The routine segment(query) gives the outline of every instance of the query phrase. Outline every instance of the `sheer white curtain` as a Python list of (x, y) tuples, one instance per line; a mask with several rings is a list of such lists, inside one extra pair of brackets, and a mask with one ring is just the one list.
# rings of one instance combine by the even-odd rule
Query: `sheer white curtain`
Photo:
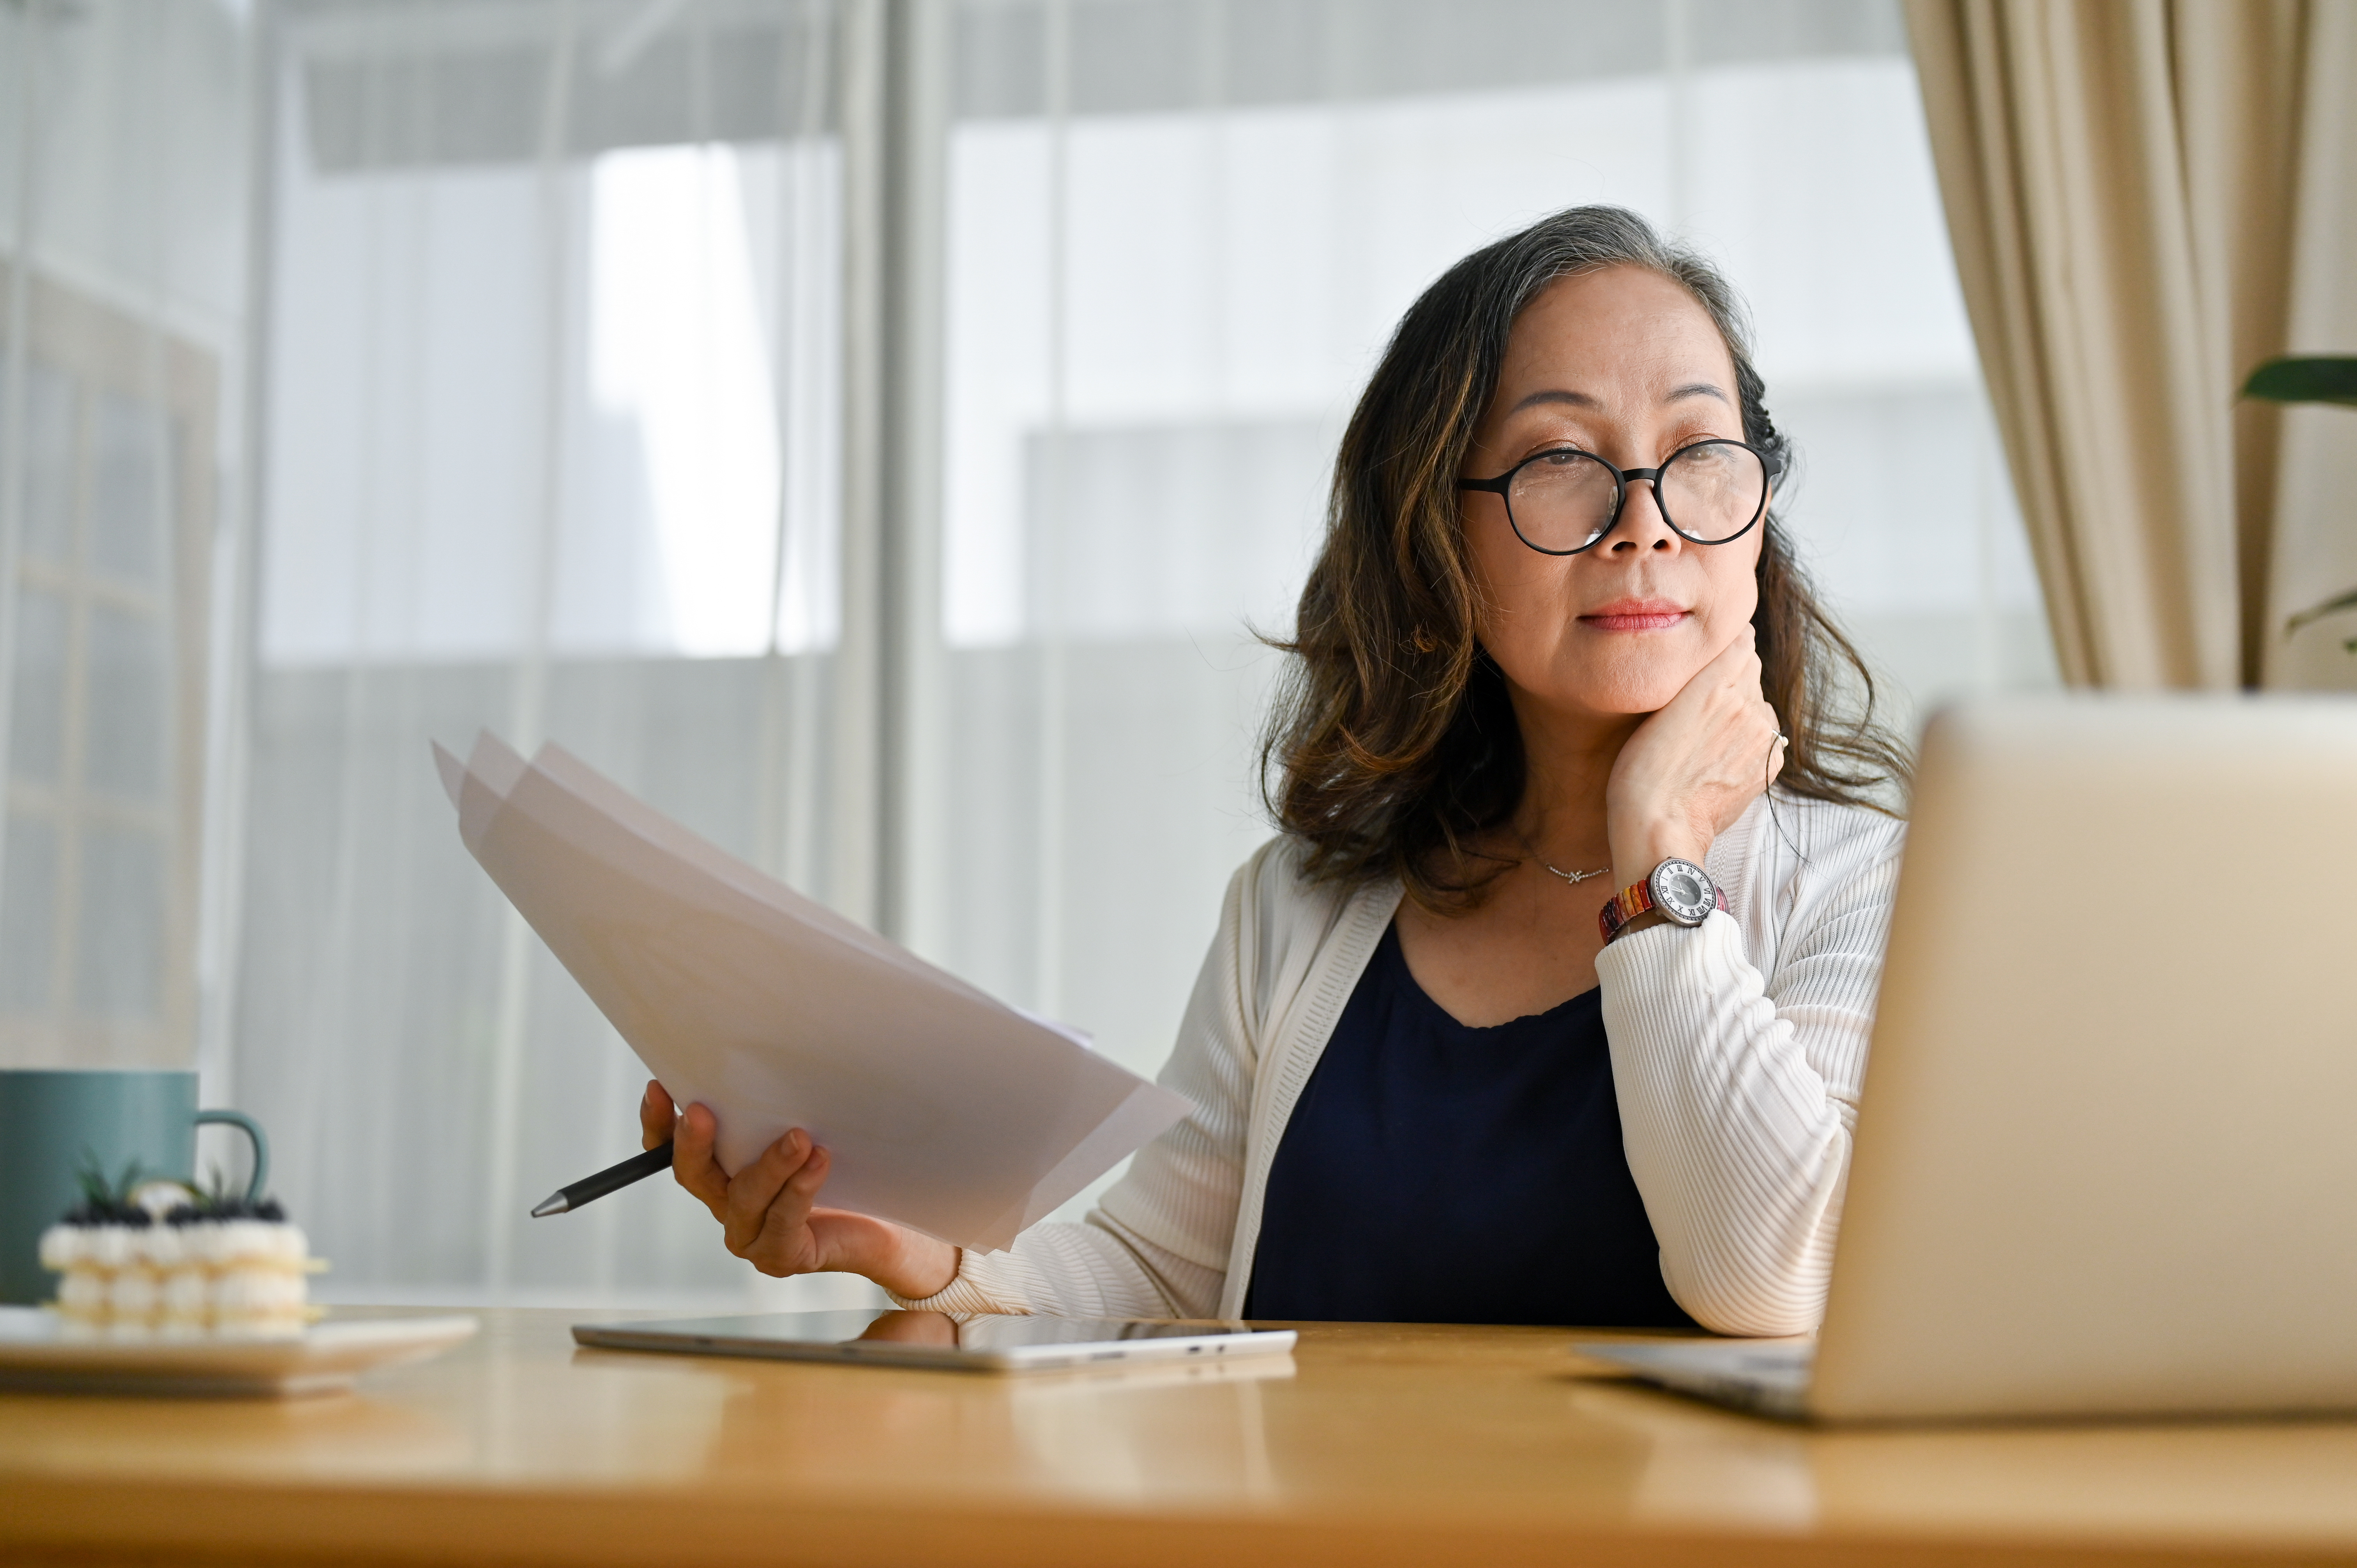
[(841, 151), (834, 124), (837, 27), (829, 5), (364, 5), (286, 7), (275, 43), (264, 491), (231, 1093), (275, 1130), (283, 1177), (350, 1297), (482, 1292), (507, 1299), (748, 1293), (756, 1276), (720, 1251), (708, 1216), (656, 1183), (558, 1222), (522, 1219), (547, 1189), (630, 1152), (641, 1069), (458, 847), (424, 747), (490, 726), (523, 748), (554, 738), (708, 837), (824, 897), (829, 890), (827, 743), (838, 632)]
[(825, 897), (874, 850), (838, 844), (834, 732), (840, 721), (845, 30), (832, 0), (92, 0), (0, 7), (0, 723), (8, 809), (0, 845), (0, 1059), (10, 1065), (201, 1064), (207, 1098), (255, 1112), (274, 1134), (275, 1185), (336, 1268), (321, 1293), (344, 1299), (827, 1299), (828, 1283), (770, 1290), (717, 1248), (707, 1216), (653, 1184), (561, 1222), (520, 1223), (545, 1190), (631, 1150), (638, 1068), (459, 848), (425, 748), (490, 725), (522, 746), (555, 737), (710, 837)]
[(1232, 867), (1268, 831), (1254, 811), (1252, 738), (1274, 662), (1251, 630), (1284, 631), (1318, 531), (1330, 453), (1360, 384), (1405, 305), (1458, 256), (1550, 210), (1589, 200), (1629, 205), (1717, 255), (1754, 305), (1771, 409), (1803, 454), (1785, 501), (1804, 557), (1876, 665), (1902, 730), (1921, 703), (1958, 690), (2054, 681), (2051, 652), (1959, 298), (1899, 8), (1885, 0), (972, 0), (958, 8), (947, 222), (946, 441), (936, 765), (914, 774), (911, 933), (927, 950), (1031, 1007), (1069, 1018), (1141, 1070), (1161, 1060)]
[(555, 738), (698, 831), (1149, 1071), (1165, 1054), (1230, 869), (1261, 839), (1251, 745), (1274, 661), (1252, 633), (1286, 629), (1341, 421), (1391, 323), (1435, 273), (1485, 239), (1576, 201), (1622, 201), (1716, 252), (1756, 305), (1772, 406), (1804, 454), (1792, 518), (1831, 599), (1910, 703), (1961, 688), (2051, 680), (2051, 662), (1953, 284), (1912, 77), (1889, 0), (189, 0), (0, 6), (0, 652), (9, 805), (0, 852), (0, 1047), (9, 1062), (202, 1061), (209, 1098), (255, 1112), (275, 1136), (278, 1187), (351, 1299), (823, 1302), (858, 1296), (845, 1282), (759, 1283), (674, 1189), (651, 1183), (558, 1221), (522, 1219), (547, 1189), (629, 1153), (640, 1069), (460, 848), (425, 749), (490, 725), (521, 746)]
[(213, 599), (234, 573), (233, 526), (241, 440), (246, 77), (245, 33), (235, 15), (210, 4), (156, 7), (96, 0), (0, 7), (0, 1066), (192, 1066), (199, 1026), (200, 874), (206, 856), (207, 657)]

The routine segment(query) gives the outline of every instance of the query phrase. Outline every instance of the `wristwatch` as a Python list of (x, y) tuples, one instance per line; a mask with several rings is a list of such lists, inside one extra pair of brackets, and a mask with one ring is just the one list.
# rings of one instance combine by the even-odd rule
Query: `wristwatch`
[(1660, 863), (1646, 879), (1631, 885), (1605, 905), (1598, 916), (1605, 942), (1609, 943), (1632, 918), (1656, 908), (1673, 922), (1685, 927), (1700, 926), (1713, 909), (1728, 909), (1724, 895), (1700, 865), (1674, 856)]

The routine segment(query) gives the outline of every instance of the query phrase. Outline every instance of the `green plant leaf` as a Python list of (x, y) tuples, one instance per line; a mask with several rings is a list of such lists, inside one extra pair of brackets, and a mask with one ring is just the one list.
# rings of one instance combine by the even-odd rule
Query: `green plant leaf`
[(66, 1223), (121, 1223), (138, 1208), (131, 1200), (132, 1192), (147, 1177), (136, 1159), (125, 1164), (118, 1176), (110, 1177), (98, 1155), (86, 1145), (74, 1172), (83, 1201), (67, 1216)]
[(2288, 356), (2267, 360), (2255, 369), (2242, 388), (2241, 396), (2289, 403), (2323, 403), (2357, 407), (2357, 358), (2331, 356)]
[(2285, 626), (2285, 635), (2288, 636), (2301, 628), (2325, 617), (2345, 610), (2357, 607), (2357, 589), (2352, 589), (2307, 608), (2290, 617)]
[(103, 1209), (114, 1200), (113, 1187), (101, 1161), (92, 1150), (85, 1146), (75, 1170), (75, 1178), (85, 1204), (94, 1210)]

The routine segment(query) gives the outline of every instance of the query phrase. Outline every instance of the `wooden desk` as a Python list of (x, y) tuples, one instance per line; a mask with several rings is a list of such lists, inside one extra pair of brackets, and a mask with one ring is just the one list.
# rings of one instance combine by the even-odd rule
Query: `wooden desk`
[(2357, 1562), (2357, 1423), (2301, 1423), (1819, 1434), (1785, 1428), (1579, 1373), (1560, 1330), (1308, 1326), (1288, 1376), (1252, 1378), (1196, 1367), (1168, 1373), (996, 1377), (577, 1351), (565, 1333), (577, 1313), (489, 1312), (479, 1338), (437, 1361), (364, 1380), (357, 1395), (274, 1404), (0, 1396), (0, 1559), (14, 1563), (470, 1562), (591, 1565), (810, 1563), (1244, 1568), (1249, 1564), (1843, 1563)]

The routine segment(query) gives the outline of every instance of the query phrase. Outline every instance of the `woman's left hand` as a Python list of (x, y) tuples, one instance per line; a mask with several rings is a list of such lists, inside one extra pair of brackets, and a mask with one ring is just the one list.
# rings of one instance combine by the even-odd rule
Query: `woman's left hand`
[(1785, 751), (1774, 709), (1762, 697), (1761, 670), (1753, 630), (1748, 624), (1727, 647), (1693, 676), (1669, 703), (1645, 719), (1620, 752), (1607, 785), (1606, 804), (1616, 889), (1644, 879), (1663, 859), (1675, 857), (1701, 864), (1717, 836), (1733, 823), (1781, 771)]

